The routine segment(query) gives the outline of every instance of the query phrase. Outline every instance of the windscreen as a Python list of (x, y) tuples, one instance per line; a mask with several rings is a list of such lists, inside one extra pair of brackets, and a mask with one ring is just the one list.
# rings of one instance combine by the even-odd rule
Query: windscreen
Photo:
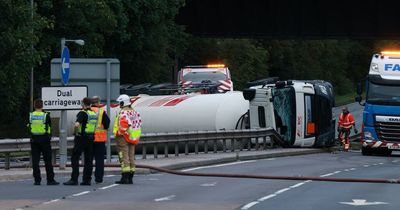
[(194, 83), (199, 83), (207, 81), (216, 82), (219, 80), (226, 80), (227, 78), (227, 77), (223, 72), (219, 71), (209, 71), (205, 72), (190, 72), (184, 75), (183, 78), (184, 81), (191, 81)]
[(400, 86), (383, 85), (370, 82), (368, 84), (368, 89), (367, 96), (366, 101), (367, 99), (367, 103), (373, 104), (388, 105), (400, 105)]
[(275, 119), (277, 123), (277, 127), (281, 125), (278, 124), (282, 124), (284, 130), (287, 130), (282, 135), (284, 141), (289, 145), (293, 145), (295, 139), (296, 111), (295, 96), (295, 92), (293, 87), (287, 87), (278, 89), (277, 88), (273, 89), (273, 102), (275, 115)]

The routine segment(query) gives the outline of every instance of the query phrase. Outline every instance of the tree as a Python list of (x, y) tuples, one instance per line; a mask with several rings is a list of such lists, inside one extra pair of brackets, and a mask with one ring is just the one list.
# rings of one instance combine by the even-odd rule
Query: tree
[[(30, 72), (31, 67), (37, 63), (41, 58), (42, 54), (39, 50), (31, 49), (31, 44), (35, 45), (38, 41), (40, 37), (39, 31), (45, 27), (46, 21), (35, 15), (33, 21), (31, 18), (31, 10), (27, 1), (23, 0), (4, 0), (0, 2), (0, 52), (0, 107), (2, 107), (3, 116), (0, 120), (0, 136), (16, 136), (18, 133), (16, 129), (11, 130), (6, 128), (11, 124), (17, 124), (22, 128), (22, 120), (21, 116), (28, 116), (19, 114), (21, 112), (26, 113), (29, 109), (29, 98), (28, 96)], [(1, 127), (6, 127), (5, 129)]]

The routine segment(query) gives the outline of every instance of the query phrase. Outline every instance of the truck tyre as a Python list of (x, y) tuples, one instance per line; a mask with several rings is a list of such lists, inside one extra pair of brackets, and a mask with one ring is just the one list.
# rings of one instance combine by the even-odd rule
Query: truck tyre
[(393, 151), (386, 148), (385, 148), (383, 149), (382, 149), (380, 154), (382, 154), (384, 156), (391, 156), (392, 152)]
[(371, 156), (372, 154), (372, 149), (366, 147), (362, 147), (362, 155), (367, 156)]

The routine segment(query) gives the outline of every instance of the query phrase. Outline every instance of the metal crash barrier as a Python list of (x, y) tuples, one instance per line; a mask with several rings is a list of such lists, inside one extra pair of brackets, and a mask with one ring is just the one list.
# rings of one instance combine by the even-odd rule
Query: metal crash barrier
[[(282, 145), (283, 142), (279, 134), (273, 128), (265, 128), (261, 129), (249, 129), (217, 131), (196, 131), (172, 133), (150, 133), (141, 135), (141, 140), (136, 150), (141, 151), (142, 159), (146, 159), (150, 150), (155, 158), (158, 158), (159, 154), (159, 148), (164, 148), (164, 157), (168, 157), (170, 148), (172, 146), (175, 156), (179, 156), (181, 150), (186, 156), (190, 153), (198, 154), (201, 152), (208, 153), (210, 148), (212, 152), (217, 153), (218, 151), (229, 152), (242, 151), (243, 149), (252, 150), (264, 150), (274, 145)], [(11, 169), (11, 158), (13, 153), (26, 152), (30, 152), (31, 151), (29, 139), (5, 139), (0, 141), (0, 152), (4, 157), (4, 169)], [(51, 142), (53, 153), (53, 164), (56, 164), (56, 156), (59, 149), (59, 138), (53, 138)], [(73, 144), (73, 137), (67, 137), (67, 148), (72, 150)], [(114, 136), (111, 139), (111, 146), (115, 147)], [(252, 144), (252, 140), (256, 143)]]

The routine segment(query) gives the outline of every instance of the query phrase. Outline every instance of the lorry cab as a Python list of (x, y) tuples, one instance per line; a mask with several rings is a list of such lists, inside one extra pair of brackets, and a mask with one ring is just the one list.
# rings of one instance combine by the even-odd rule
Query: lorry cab
[(187, 88), (198, 88), (215, 86), (216, 91), (214, 92), (220, 93), (224, 93), (228, 91), (233, 91), (233, 83), (231, 79), (231, 75), (229, 69), (223, 64), (214, 64), (210, 65), (206, 65), (186, 66), (178, 72), (178, 83), (182, 89)]
[[(400, 150), (400, 63), (400, 52), (388, 51), (384, 51), (378, 54), (374, 54), (372, 57), (369, 73), (366, 79), (366, 99), (364, 104), (362, 134), (361, 132), (362, 152), (363, 155), (369, 155), (376, 153), (390, 155), (393, 150)], [(359, 96), (355, 99), (359, 102), (361, 102), (361, 97), (362, 89), (358, 87), (358, 91)]]
[(335, 124), (332, 118), (332, 107), (334, 106), (333, 89), (331, 84), (327, 82), (318, 80), (313, 80), (309, 81), (279, 81), (274, 84), (268, 84), (260, 86), (251, 87), (248, 89), (244, 90), (244, 98), (250, 102), (250, 128), (261, 128), (272, 127), (280, 134), (286, 146), (303, 147), (310, 147), (314, 146), (319, 147), (332, 146), (334, 143), (334, 132)]

